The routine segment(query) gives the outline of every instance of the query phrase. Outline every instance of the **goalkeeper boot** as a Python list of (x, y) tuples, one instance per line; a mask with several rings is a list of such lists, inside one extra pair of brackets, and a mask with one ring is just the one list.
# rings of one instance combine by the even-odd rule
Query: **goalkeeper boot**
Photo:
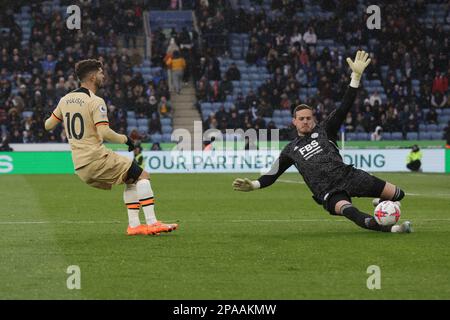
[(161, 221), (157, 221), (156, 223), (149, 225), (147, 225), (147, 234), (150, 235), (158, 235), (162, 232), (170, 232), (177, 229), (178, 228), (178, 224), (170, 224), (162, 223)]
[(412, 233), (413, 231), (412, 226), (411, 228), (411, 223), (410, 221), (406, 221), (401, 224), (402, 225), (397, 225), (393, 226), (391, 232), (398, 233)]
[(147, 233), (147, 226), (142, 224), (136, 227), (132, 227), (128, 226), (127, 231), (127, 235), (131, 236), (134, 235), (146, 235)]

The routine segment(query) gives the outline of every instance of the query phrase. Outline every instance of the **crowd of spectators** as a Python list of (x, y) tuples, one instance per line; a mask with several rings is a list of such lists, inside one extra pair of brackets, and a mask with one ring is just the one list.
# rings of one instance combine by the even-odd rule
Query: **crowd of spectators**
[[(355, 0), (337, 1), (319, 1), (323, 9), (335, 12), (331, 17), (304, 19), (295, 14), (304, 8), (303, 0), (272, 0), (270, 9), (277, 14), (268, 15), (264, 10), (234, 10), (228, 0), (209, 0), (207, 4), (200, 1), (196, 11), (204, 39), (209, 39), (208, 34), (248, 33), (250, 37), (248, 49), (244, 58), (249, 65), (265, 65), (273, 77), (247, 96), (237, 96), (232, 111), (213, 115), (206, 122), (207, 127), (236, 126), (230, 122), (234, 111), (239, 115), (241, 126), (261, 127), (261, 117), (270, 117), (275, 109), (292, 110), (296, 104), (305, 103), (314, 107), (316, 117), (319, 122), (337, 107), (350, 80), (350, 73), (346, 61), (347, 55), (353, 59), (355, 53), (349, 49), (353, 46), (370, 48), (372, 61), (365, 73), (365, 80), (380, 80), (384, 93), (359, 90), (354, 107), (344, 123), (348, 132), (374, 132), (379, 125), (385, 131), (402, 131), (405, 138), (407, 132), (418, 131), (418, 123), (436, 123), (436, 109), (450, 107), (448, 81), (450, 71), (449, 56), (449, 31), (443, 29), (443, 25), (436, 23), (430, 28), (417, 20), (426, 10), (427, 1), (378, 1), (383, 8), (383, 22), (380, 30), (370, 30), (366, 27), (367, 13), (355, 11), (359, 2)], [(197, 79), (197, 98), (201, 101), (215, 102), (223, 100), (227, 93), (232, 92), (231, 78), (239, 80), (239, 70), (229, 70), (222, 78), (218, 57), (229, 57), (230, 47), (224, 49), (220, 45), (214, 49), (210, 46), (197, 63), (200, 69)], [(301, 99), (298, 92), (302, 88), (318, 88), (317, 94)], [(319, 52), (317, 44), (320, 39), (333, 39), (335, 46), (328, 46)], [(414, 78), (420, 81), (419, 91), (413, 84)], [(338, 46), (345, 46), (345, 51), (339, 50)], [(446, 17), (450, 17), (448, 3)], [(429, 113), (423, 113), (422, 109), (429, 109)], [(257, 110), (251, 110), (253, 105), (257, 105)], [(383, 73), (382, 66), (388, 66)]]
[[(106, 79), (105, 86), (97, 94), (106, 100), (110, 126), (119, 133), (127, 134), (127, 111), (135, 111), (136, 117), (149, 119), (149, 134), (161, 131), (160, 117), (170, 116), (172, 112), (170, 101), (171, 96), (165, 75), (156, 76), (150, 81), (146, 81), (139, 72), (133, 72), (133, 67), (142, 63), (143, 57), (135, 47), (133, 35), (143, 33), (142, 22), (142, 13), (149, 1), (131, 1), (122, 0), (113, 2), (97, 1), (81, 1), (82, 25), (80, 30), (68, 30), (61, 10), (53, 10), (38, 2), (24, 3), (30, 6), (30, 17), (31, 31), (29, 42), (24, 46), (22, 30), (14, 15), (20, 13), (23, 3), (19, 2), (0, 14), (1, 37), (0, 46), (0, 134), (3, 140), (13, 143), (46, 142), (67, 142), (62, 125), (50, 132), (46, 132), (43, 127), (44, 120), (54, 108), (61, 97), (78, 86), (78, 81), (74, 77), (74, 66), (77, 61), (89, 58), (96, 58), (103, 62)], [(148, 138), (136, 131), (130, 132), (134, 139), (142, 140)], [(68, 5), (70, 1), (61, 0), (61, 9)]]

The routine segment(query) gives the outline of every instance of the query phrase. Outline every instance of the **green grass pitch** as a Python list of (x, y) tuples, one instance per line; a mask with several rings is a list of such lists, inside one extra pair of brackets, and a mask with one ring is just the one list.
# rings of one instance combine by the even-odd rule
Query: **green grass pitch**
[[(0, 240), (0, 299), (450, 299), (450, 176), (441, 174), (396, 174), (376, 175), (402, 187), (408, 194), (402, 203), (402, 220), (412, 220), (415, 234), (386, 234), (363, 230), (344, 218), (331, 216), (312, 200), (310, 192), (297, 174), (285, 174), (271, 188), (249, 193), (232, 191), (231, 184), (235, 177), (257, 178), (257, 174), (154, 174), (151, 179), (155, 194), (157, 215), (160, 220), (180, 223), (180, 230), (159, 236), (126, 236), (127, 217), (122, 198), (123, 186), (115, 187), (111, 193), (86, 186), (74, 175), (1, 175)], [(81, 272), (81, 290), (68, 290), (66, 284), (69, 265), (79, 265)], [(367, 268), (372, 265), (380, 266), (381, 273), (381, 290), (369, 290), (366, 285), (368, 277)], [(373, 212), (370, 199), (355, 199), (355, 205), (367, 212)]]

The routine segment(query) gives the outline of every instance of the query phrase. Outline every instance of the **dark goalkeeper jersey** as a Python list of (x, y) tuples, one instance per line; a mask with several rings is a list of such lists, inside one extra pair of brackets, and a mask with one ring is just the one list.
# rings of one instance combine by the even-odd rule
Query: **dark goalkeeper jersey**
[(355, 170), (352, 165), (346, 165), (343, 161), (336, 143), (338, 136), (338, 132), (347, 114), (354, 102), (357, 90), (349, 86), (346, 91), (341, 106), (333, 111), (328, 117), (319, 124), (317, 124), (311, 133), (304, 136), (298, 136), (285, 147), (269, 172), (258, 179), (262, 188), (266, 187), (274, 183), (291, 165), (295, 165), (297, 169), (304, 179), (306, 184), (312, 192), (317, 202), (322, 203), (325, 195), (339, 190), (345, 183), (345, 179), (352, 170)]

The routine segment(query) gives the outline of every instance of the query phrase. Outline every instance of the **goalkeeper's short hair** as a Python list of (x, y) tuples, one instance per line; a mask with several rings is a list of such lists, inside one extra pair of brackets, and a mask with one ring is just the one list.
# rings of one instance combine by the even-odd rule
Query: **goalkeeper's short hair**
[(295, 118), (297, 110), (298, 111), (300, 111), (306, 109), (313, 111), (313, 108), (305, 104), (301, 104), (297, 106), (296, 106), (293, 111), (293, 114), (292, 114), (294, 118)]

